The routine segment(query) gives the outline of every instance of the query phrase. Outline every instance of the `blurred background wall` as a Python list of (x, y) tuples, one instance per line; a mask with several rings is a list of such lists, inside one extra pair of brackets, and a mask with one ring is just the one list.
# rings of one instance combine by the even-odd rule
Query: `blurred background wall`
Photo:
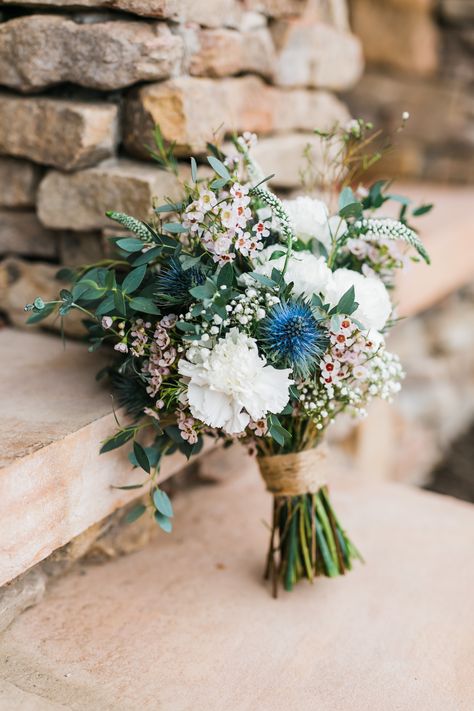
[(474, 100), (473, 95), (474, 71), (474, 0), (350, 0), (352, 28), (362, 43), (367, 66), (363, 77), (346, 97), (349, 107), (354, 114), (369, 118), (377, 125), (392, 131), (399, 123), (400, 111), (407, 109), (411, 116), (397, 150), (383, 162), (382, 168), (389, 173), (429, 180), (469, 183), (474, 182)]

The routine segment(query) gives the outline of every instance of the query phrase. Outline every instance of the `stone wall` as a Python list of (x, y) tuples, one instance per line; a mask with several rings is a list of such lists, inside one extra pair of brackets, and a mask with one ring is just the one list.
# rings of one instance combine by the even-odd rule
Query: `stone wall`
[(275, 186), (290, 189), (297, 184), (302, 151), (314, 128), (348, 120), (349, 112), (336, 93), (348, 90), (361, 76), (363, 64), (360, 42), (349, 30), (345, 0), (66, 0), (21, 0), (14, 4), (0, 0), (0, 256), (6, 257), (0, 267), (0, 306), (18, 326), (24, 322), (20, 304), (36, 293), (54, 293), (54, 262), (73, 264), (94, 261), (104, 252), (108, 225), (105, 210), (116, 209), (146, 218), (153, 198), (174, 195), (176, 180), (156, 167), (149, 154), (153, 125), (159, 123), (166, 139), (175, 141), (184, 165), (189, 154), (202, 155), (215, 130), (257, 131), (262, 137), (258, 155), (269, 172), (276, 172)]
[(401, 112), (407, 109), (411, 116), (398, 149), (383, 162), (383, 172), (432, 180), (474, 183), (474, 120), (473, 72), (474, 58), (474, 2), (470, 0), (359, 0), (350, 0), (352, 28), (362, 41), (368, 68), (362, 80), (346, 98), (353, 113), (371, 120), (389, 130), (399, 125)]

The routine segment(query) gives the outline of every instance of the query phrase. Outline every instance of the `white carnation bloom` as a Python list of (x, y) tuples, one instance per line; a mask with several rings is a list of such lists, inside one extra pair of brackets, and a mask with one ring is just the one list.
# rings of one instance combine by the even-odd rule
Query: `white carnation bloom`
[(329, 251), (331, 244), (329, 233), (327, 229), (328, 215), (328, 210), (324, 202), (305, 196), (301, 196), (291, 200), (283, 201), (283, 205), (288, 215), (292, 227), (296, 236), (305, 243), (314, 238), (318, 239)]
[(196, 348), (188, 356), (193, 360), (180, 359), (178, 366), (179, 373), (189, 379), (187, 394), (190, 409), (193, 416), (211, 427), (222, 428), (227, 434), (236, 434), (244, 431), (251, 418), (256, 421), (269, 413), (279, 414), (289, 401), (290, 369), (278, 369), (266, 364), (266, 360), (259, 355), (257, 345), (255, 340), (233, 327), (224, 338), (220, 338), (212, 350)]
[[(290, 257), (284, 277), (286, 283), (293, 282), (293, 293), (298, 296), (310, 297), (314, 294), (324, 292), (332, 276), (332, 273), (323, 257), (317, 257), (308, 251), (293, 252)], [(275, 250), (282, 250), (282, 245), (271, 245), (260, 252), (255, 262), (254, 271), (270, 278), (273, 268), (282, 271), (286, 257), (280, 257), (271, 261), (270, 257)]]
[(359, 306), (353, 315), (365, 328), (380, 331), (384, 326), (392, 311), (392, 307), (388, 293), (383, 283), (376, 277), (368, 277), (349, 269), (337, 269), (328, 283), (324, 293), (327, 301), (332, 307), (336, 306), (341, 297), (354, 285), (355, 299)]

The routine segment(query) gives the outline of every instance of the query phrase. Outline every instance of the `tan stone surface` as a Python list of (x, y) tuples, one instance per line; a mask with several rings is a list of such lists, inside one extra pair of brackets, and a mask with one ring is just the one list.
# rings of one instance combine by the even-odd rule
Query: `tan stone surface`
[(438, 30), (426, 4), (412, 3), (381, 3), (377, 0), (352, 0), (352, 20), (353, 30), (361, 39), (367, 61), (374, 64), (382, 64), (411, 74), (418, 74), (424, 76), (433, 74), (438, 66), (438, 53), (439, 43)]
[(54, 258), (58, 253), (57, 236), (52, 231), (47, 229), (39, 222), (35, 212), (23, 210), (10, 210), (0, 209), (0, 255), (15, 254), (48, 258)]
[(183, 34), (187, 50), (187, 64), (190, 75), (197, 76), (222, 77), (247, 72), (252, 72), (271, 79), (276, 58), (271, 34), (266, 26), (256, 28), (241, 32), (227, 28), (217, 29), (198, 29), (194, 27), (185, 26)]
[(4, 631), (18, 615), (30, 607), (36, 605), (42, 598), (44, 594), (46, 586), (46, 576), (40, 569), (34, 569), (23, 575), (0, 589), (0, 633)]
[(273, 33), (277, 50), (277, 60), (274, 77), (276, 83), (285, 86), (306, 86), (318, 88), (327, 88), (339, 91), (350, 88), (358, 81), (362, 73), (364, 64), (360, 41), (355, 35), (325, 23), (304, 18), (283, 20), (274, 24)]
[[(33, 327), (26, 325), (27, 315), (24, 310), (25, 304), (30, 303), (39, 295), (46, 301), (56, 299), (59, 289), (68, 285), (56, 280), (55, 276), (58, 270), (58, 266), (42, 262), (32, 262), (12, 256), (0, 261), (0, 309), (8, 318), (9, 322), (18, 328), (29, 330)], [(64, 331), (66, 335), (77, 338), (84, 336), (84, 328), (82, 324), (82, 315), (77, 312), (71, 314), (64, 321)], [(51, 316), (42, 323), (42, 327), (55, 331), (61, 331), (61, 319)]]
[[(398, 296), (398, 311), (401, 316), (409, 316), (420, 312), (435, 304), (452, 292), (469, 283), (474, 277), (474, 251), (472, 247), (472, 225), (467, 217), (472, 209), (473, 190), (469, 187), (457, 187), (418, 183), (399, 186), (399, 190), (413, 199), (416, 205), (420, 204), (433, 203), (435, 208), (417, 221), (420, 234), (429, 252), (432, 263), (429, 268), (423, 263), (414, 264), (399, 275), (397, 290)], [(447, 235), (449, 235), (449, 249), (447, 245)]]
[(336, 98), (326, 93), (301, 90), (279, 90), (267, 85), (258, 77), (245, 77), (223, 79), (219, 81), (201, 78), (182, 77), (158, 84), (146, 85), (131, 93), (125, 107), (124, 142), (129, 152), (142, 157), (149, 157), (145, 147), (152, 139), (151, 133), (155, 125), (159, 124), (167, 141), (176, 141), (178, 153), (205, 152), (207, 141), (213, 140), (214, 131), (227, 132), (249, 130), (264, 135), (274, 131), (305, 130), (332, 125), (335, 121), (347, 119), (348, 114), (343, 104)]
[(0, 644), (4, 680), (45, 700), (77, 710), (185, 709), (287, 711), (291, 709), (379, 710), (468, 711), (474, 699), (474, 688), (471, 671), (473, 610), (468, 592), (474, 584), (474, 570), (471, 553), (474, 530), (473, 506), (398, 485), (365, 485), (345, 479), (333, 487), (333, 499), (342, 519), (363, 552), (367, 561), (343, 578), (318, 580), (314, 586), (303, 583), (291, 593), (272, 600), (261, 576), (268, 533), (261, 521), (268, 520), (270, 501), (252, 463), (227, 451), (228, 481), (218, 486), (186, 492), (175, 500), (175, 530), (171, 536), (162, 535), (144, 551), (101, 567), (83, 568), (58, 581), (40, 605), (26, 612), (6, 631)]
[[(0, 560), (0, 585), (14, 578), (115, 510), (143, 493), (143, 490), (121, 491), (111, 487), (143, 481), (143, 476), (133, 471), (123, 448), (98, 457), (101, 442), (117, 430), (109, 390), (95, 381), (95, 374), (105, 361), (107, 356), (90, 355), (85, 345), (68, 342), (65, 351), (59, 338), (44, 335), (34, 331), (27, 333), (5, 329), (0, 332), (1, 369), (0, 380), (2, 426), (0, 433), (0, 499), (3, 503), (0, 521), (0, 538), (2, 545)], [(177, 454), (168, 458), (162, 469), (161, 478), (165, 478), (183, 467), (187, 461), (183, 455)]]
[(168, 77), (179, 70), (183, 52), (182, 42), (165, 24), (124, 21), (101, 21), (83, 24), (59, 15), (34, 15), (12, 19), (0, 25), (0, 84), (25, 92), (35, 91), (64, 81), (103, 90), (111, 90), (141, 81), (158, 80)]
[(6, 157), (0, 157), (0, 207), (30, 207), (34, 206), (36, 197), (36, 192), (40, 177), (40, 169), (30, 162)]
[(111, 209), (124, 212), (143, 219), (149, 216), (153, 198), (178, 197), (178, 181), (174, 176), (155, 167), (128, 160), (111, 160), (90, 169), (71, 174), (54, 171), (49, 172), (40, 184), (38, 195), (38, 214), (42, 223), (52, 228), (79, 231), (93, 230), (111, 226), (110, 220), (104, 214)]
[[(119, 10), (143, 16), (182, 22), (195, 22), (205, 26), (213, 27), (222, 26), (235, 26), (239, 23), (242, 9), (240, 3), (236, 0), (18, 0), (17, 4), (31, 7), (50, 8), (98, 8)], [(10, 0), (0, 0), (0, 6), (9, 4)], [(284, 0), (284, 2), (292, 1), (297, 2), (299, 0)]]
[(19, 97), (9, 94), (0, 94), (0, 152), (13, 156), (27, 158), (36, 162), (57, 167), (67, 171), (92, 165), (113, 154), (117, 139), (117, 106), (106, 103), (90, 103), (40, 97)]
[(323, 165), (320, 142), (310, 133), (298, 133), (296, 134), (286, 134), (264, 138), (259, 141), (253, 152), (254, 156), (266, 175), (274, 174), (269, 183), (276, 189), (292, 190), (296, 188), (299, 192), (303, 192), (301, 185), (301, 171), (306, 165), (303, 155), (306, 148), (310, 145), (315, 167), (320, 171)]
[(61, 263), (72, 266), (79, 266), (96, 262), (105, 257), (105, 246), (100, 232), (79, 232), (67, 231), (59, 234), (59, 254)]

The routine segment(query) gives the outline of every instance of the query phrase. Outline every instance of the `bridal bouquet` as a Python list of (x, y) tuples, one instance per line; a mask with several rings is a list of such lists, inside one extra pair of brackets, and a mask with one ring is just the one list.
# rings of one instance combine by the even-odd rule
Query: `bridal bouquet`
[[(325, 431), (341, 412), (363, 417), (368, 402), (377, 396), (389, 400), (399, 389), (403, 373), (398, 357), (387, 350), (384, 336), (395, 318), (390, 293), (395, 272), (410, 258), (429, 258), (408, 221), (409, 200), (388, 193), (389, 183), (380, 180), (367, 189), (353, 187), (358, 167), (371, 162), (359, 149), (367, 144), (370, 125), (354, 120), (347, 126), (316, 133), (331, 157), (325, 173), (325, 203), (308, 194), (281, 202), (267, 187), (267, 179), (251, 156), (256, 136), (235, 137), (228, 152), (210, 144), (206, 165), (199, 166), (194, 158), (179, 201), (167, 199), (153, 207), (154, 218), (147, 223), (122, 213), (108, 213), (126, 232), (112, 240), (117, 257), (76, 271), (71, 288), (62, 290), (57, 300), (45, 303), (40, 297), (26, 307), (34, 323), (57, 311), (62, 318), (74, 308), (84, 313), (91, 350), (110, 345), (117, 357), (106, 371), (117, 399), (130, 418), (103, 446), (103, 453), (130, 442), (132, 464), (146, 471), (150, 506), (140, 504), (132, 513), (136, 517), (149, 508), (163, 531), (171, 532), (173, 512), (169, 498), (156, 482), (162, 458), (178, 450), (189, 457), (199, 452), (206, 436), (227, 444), (237, 439), (256, 454), (262, 476), (274, 500), (266, 573), (276, 594), (280, 581), (288, 591), (303, 577), (342, 575), (360, 555), (337, 517), (328, 492)], [(157, 159), (179, 176), (180, 167), (157, 129)], [(381, 216), (380, 211), (390, 198), (401, 203), (400, 220)], [(309, 184), (315, 175), (308, 151), (303, 180)], [(411, 213), (421, 214), (430, 208), (424, 205)]]

